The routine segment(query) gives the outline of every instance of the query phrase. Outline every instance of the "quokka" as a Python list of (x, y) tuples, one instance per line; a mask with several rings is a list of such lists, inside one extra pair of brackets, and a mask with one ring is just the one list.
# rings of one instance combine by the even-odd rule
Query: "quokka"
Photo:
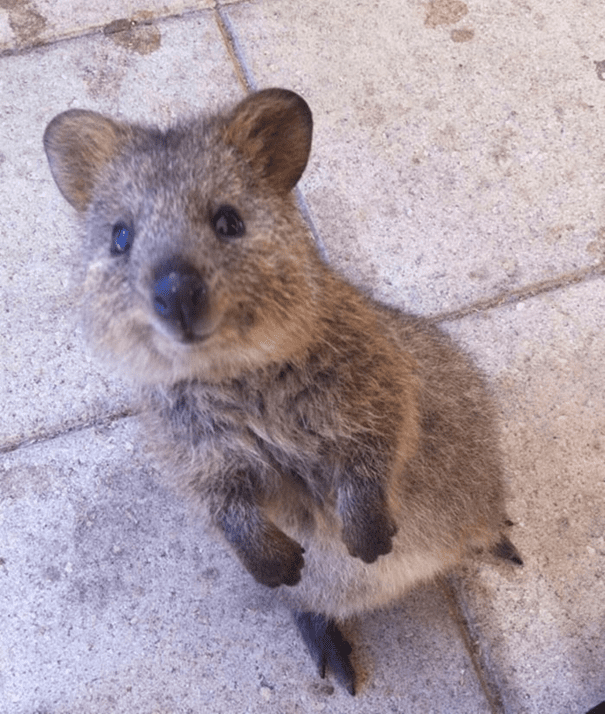
[(227, 112), (183, 122), (166, 131), (120, 122), (90, 111), (70, 110), (55, 117), (46, 128), (44, 143), (53, 176), (62, 194), (81, 216), (84, 251), (84, 323), (98, 352), (141, 386), (150, 441), (163, 467), (200, 503), (246, 569), (261, 584), (276, 589), (288, 605), (322, 677), (328, 669), (353, 695), (357, 678), (350, 660), (351, 647), (338, 628), (338, 620), (391, 603), (413, 586), (451, 568), (468, 556), (483, 550), (520, 565), (522, 560), (507, 535), (501, 463), (491, 406), (481, 376), (447, 336), (425, 321), (373, 301), (323, 262), (297, 210), (292, 191), (305, 168), (311, 147), (312, 117), (307, 103), (291, 90), (269, 89), (253, 93)]

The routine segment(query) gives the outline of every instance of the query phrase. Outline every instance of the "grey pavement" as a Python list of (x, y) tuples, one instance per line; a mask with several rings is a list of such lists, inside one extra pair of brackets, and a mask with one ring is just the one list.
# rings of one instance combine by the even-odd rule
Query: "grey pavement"
[[(246, 2), (163, 0), (0, 0), (0, 714), (185, 714), (238, 712), (582, 714), (605, 698), (605, 145), (605, 4), (600, 0), (345, 0), (257, 0)], [(299, 186), (301, 207), (329, 262), (378, 298), (437, 320), (470, 352), (488, 375), (499, 404), (515, 541), (526, 562), (519, 571), (473, 562), (445, 580), (414, 590), (395, 607), (347, 623), (363, 685), (355, 699), (316, 674), (287, 612), (244, 572), (222, 543), (205, 533), (192, 510), (154, 469), (141, 445), (136, 405), (130, 387), (89, 355), (76, 320), (78, 237), (72, 212), (51, 180), (40, 137), (54, 114), (75, 106), (166, 126), (175, 118), (222, 105), (268, 85), (300, 91), (315, 113), (313, 157)]]

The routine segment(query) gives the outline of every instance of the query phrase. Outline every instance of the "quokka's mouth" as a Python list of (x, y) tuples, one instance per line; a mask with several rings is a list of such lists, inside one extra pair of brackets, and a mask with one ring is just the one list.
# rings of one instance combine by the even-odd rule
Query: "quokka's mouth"
[(199, 332), (189, 329), (183, 329), (182, 327), (173, 324), (158, 322), (154, 320), (152, 323), (152, 330), (159, 337), (161, 341), (165, 341), (174, 346), (186, 348), (191, 348), (206, 343), (212, 336), (215, 330), (210, 330), (203, 332)]
[(178, 341), (181, 344), (187, 346), (189, 345), (194, 346), (202, 344), (206, 342), (212, 335), (212, 333), (198, 335), (196, 334), (188, 334), (182, 335)]

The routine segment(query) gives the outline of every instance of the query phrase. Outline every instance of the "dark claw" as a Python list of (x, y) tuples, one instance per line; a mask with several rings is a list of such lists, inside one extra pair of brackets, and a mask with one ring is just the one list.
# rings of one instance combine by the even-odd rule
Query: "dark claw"
[(521, 566), (523, 565), (523, 561), (514, 544), (505, 535), (501, 535), (500, 541), (489, 550), (495, 556), (502, 559), (511, 561), (517, 565)]
[(326, 672), (326, 667), (330, 669), (338, 681), (351, 695), (355, 695), (355, 672), (349, 658), (353, 648), (344, 638), (334, 621), (320, 614), (305, 612), (294, 612), (294, 618), (309, 652), (317, 665), (320, 676), (324, 679)]

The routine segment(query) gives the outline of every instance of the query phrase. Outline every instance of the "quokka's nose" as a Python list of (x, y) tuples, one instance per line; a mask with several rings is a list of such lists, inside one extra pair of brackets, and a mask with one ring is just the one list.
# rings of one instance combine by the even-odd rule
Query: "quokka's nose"
[(153, 286), (153, 301), (155, 312), (162, 318), (173, 325), (182, 335), (186, 339), (193, 339), (195, 322), (202, 317), (207, 307), (207, 289), (204, 281), (195, 268), (176, 258), (171, 258), (156, 269)]

